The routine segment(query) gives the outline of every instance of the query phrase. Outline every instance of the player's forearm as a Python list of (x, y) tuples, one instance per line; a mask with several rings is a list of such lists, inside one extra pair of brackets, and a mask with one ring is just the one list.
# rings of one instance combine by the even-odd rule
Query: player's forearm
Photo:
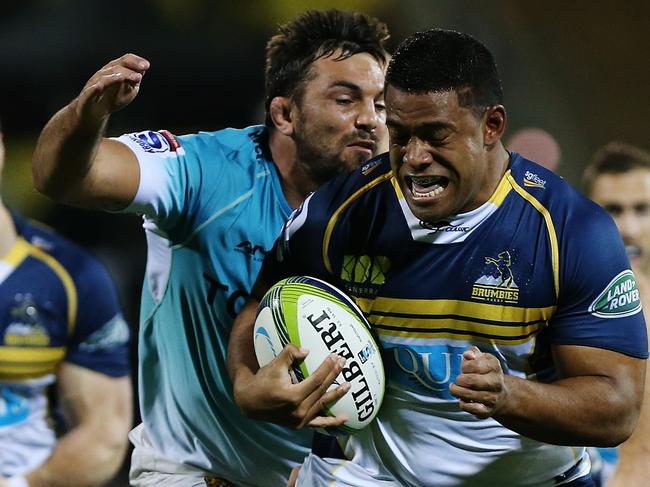
[(638, 418), (640, 405), (637, 392), (624, 385), (619, 384), (610, 378), (598, 376), (586, 376), (564, 379), (551, 384), (543, 384), (506, 375), (507, 399), (492, 417), (506, 427), (523, 435), (547, 443), (564, 445), (605, 446), (615, 446), (626, 440), (631, 435)]
[(89, 116), (82, 117), (77, 108), (77, 98), (68, 105), (55, 114), (42, 131), (34, 151), (32, 168), (34, 185), (38, 191), (53, 199), (72, 204), (79, 204), (79, 193), (89, 172), (105, 131), (108, 116), (103, 117)]
[(131, 422), (129, 417), (118, 420), (113, 421), (106, 421), (101, 428), (93, 425), (81, 425), (62, 437), (48, 460), (41, 466), (25, 476), (31, 487), (88, 487), (102, 485), (116, 474), (125, 456), (128, 442), (127, 435)]

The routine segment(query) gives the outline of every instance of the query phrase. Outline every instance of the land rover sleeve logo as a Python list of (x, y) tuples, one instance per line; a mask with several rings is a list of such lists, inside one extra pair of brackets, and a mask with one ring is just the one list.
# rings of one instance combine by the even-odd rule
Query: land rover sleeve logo
[(615, 318), (629, 316), (638, 312), (641, 308), (641, 302), (638, 287), (633, 272), (629, 269), (620, 273), (610, 281), (603, 292), (593, 301), (589, 307), (589, 312), (595, 316), (603, 318)]

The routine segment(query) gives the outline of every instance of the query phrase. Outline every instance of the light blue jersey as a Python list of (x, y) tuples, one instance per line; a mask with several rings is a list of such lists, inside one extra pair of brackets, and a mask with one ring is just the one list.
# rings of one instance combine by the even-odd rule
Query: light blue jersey
[(284, 485), (292, 466), (303, 461), (312, 435), (245, 418), (234, 403), (226, 362), (227, 345), (233, 320), (254, 284), (264, 256), (271, 248), (291, 210), (284, 196), (276, 169), (267, 152), (268, 142), (266, 128), (256, 126), (243, 129), (231, 129), (176, 138), (166, 131), (129, 134), (118, 138), (135, 152), (140, 165), (141, 178), (137, 196), (126, 211), (143, 214), (148, 246), (147, 270), (142, 295), (139, 346), (139, 389), (141, 414), (149, 437), (163, 455), (242, 485), (269, 486)]

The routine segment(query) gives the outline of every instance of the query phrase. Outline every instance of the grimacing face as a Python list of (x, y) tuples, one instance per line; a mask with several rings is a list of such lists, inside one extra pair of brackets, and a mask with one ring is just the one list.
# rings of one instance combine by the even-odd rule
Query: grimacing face
[(489, 163), (484, 134), (485, 116), (479, 119), (469, 107), (460, 107), (456, 91), (413, 94), (388, 85), (386, 92), (387, 121), (392, 169), (409, 206), (417, 218), (425, 222), (434, 223), (449, 216), (473, 210), (488, 200), (499, 181), (501, 174), (496, 175)]
[(346, 59), (337, 61), (338, 51), (330, 56), (316, 60), (311, 67), (309, 79), (305, 84), (300, 103), (294, 104), (294, 128), (292, 136), (296, 143), (298, 158), (317, 180), (324, 181), (343, 171), (353, 170), (377, 154), (386, 144), (385, 110), (383, 89), (384, 79), (384, 69), (373, 57), (365, 53), (356, 54)]
[(623, 173), (603, 173), (597, 176), (593, 183), (590, 197), (611, 214), (625, 243), (629, 258), (633, 264), (644, 262), (643, 266), (645, 270), (650, 270), (648, 264), (650, 260), (650, 169), (639, 168)]

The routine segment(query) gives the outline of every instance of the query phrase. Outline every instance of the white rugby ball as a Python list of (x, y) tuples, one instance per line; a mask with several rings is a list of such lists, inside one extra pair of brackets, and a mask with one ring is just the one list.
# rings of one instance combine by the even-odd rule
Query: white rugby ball
[(298, 276), (281, 280), (269, 289), (260, 303), (254, 327), (254, 344), (256, 356), (261, 367), (267, 364), (289, 343), (309, 349), (309, 354), (303, 362), (290, 371), (294, 383), (305, 379), (318, 368), (331, 352), (346, 358), (346, 364), (331, 388), (348, 381), (351, 385), (349, 391), (325, 411), (328, 416), (346, 415), (348, 420), (338, 429), (348, 434), (365, 428), (375, 417), (382, 403), (385, 387), (385, 377), (381, 354), (363, 314), (353, 301), (341, 291), (328, 283), (312, 277)]

